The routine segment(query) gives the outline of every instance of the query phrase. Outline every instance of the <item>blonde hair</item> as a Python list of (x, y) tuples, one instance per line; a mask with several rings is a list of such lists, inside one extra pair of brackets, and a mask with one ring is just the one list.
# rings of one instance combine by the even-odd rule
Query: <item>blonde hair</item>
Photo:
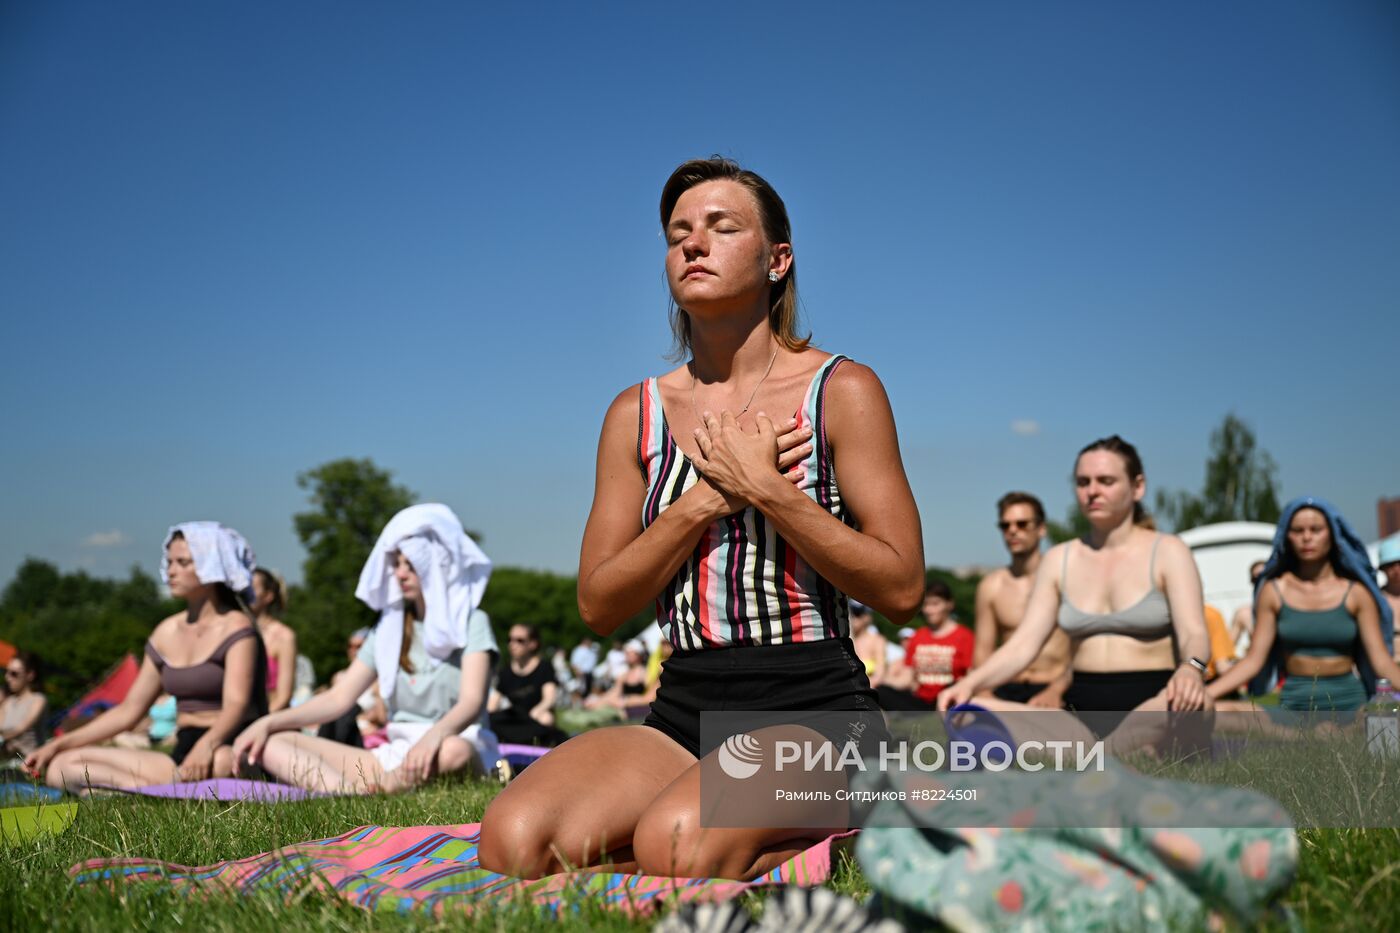
[[(756, 199), (764, 234), (770, 244), (791, 243), (791, 228), (785, 204), (770, 184), (758, 174), (743, 168), (733, 161), (716, 155), (708, 159), (689, 160), (676, 168), (663, 187), (660, 203), (660, 220), (664, 232), (680, 196), (687, 190), (707, 181), (723, 180), (732, 181), (749, 191)], [(800, 352), (811, 344), (811, 334), (799, 335), (799, 302), (794, 258), (784, 276), (769, 286), (769, 323), (779, 345), (789, 351)], [(671, 359), (682, 360), (691, 350), (691, 323), (688, 313), (677, 305), (672, 297), (669, 303), (669, 315), (674, 341)]]

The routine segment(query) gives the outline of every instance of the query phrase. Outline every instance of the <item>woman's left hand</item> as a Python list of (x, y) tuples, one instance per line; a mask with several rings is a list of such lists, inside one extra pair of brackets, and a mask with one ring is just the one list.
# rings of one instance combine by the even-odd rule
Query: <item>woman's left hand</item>
[(190, 750), (178, 768), (177, 772), (181, 781), (194, 782), (205, 780), (211, 775), (215, 755), (212, 748), (197, 742)]
[(438, 754), (444, 739), (431, 731), (426, 734), (411, 747), (399, 769), (402, 782), (409, 785), (422, 783), (432, 776), (436, 768)]
[(750, 431), (741, 426), (735, 416), (726, 410), (718, 417), (707, 411), (703, 417), (703, 428), (696, 428), (695, 436), (701, 455), (697, 466), (701, 473), (727, 493), (751, 502), (760, 486), (766, 481), (780, 477), (778, 470), (778, 440), (773, 424), (765, 413), (760, 412), (755, 416), (756, 430)]
[(1167, 684), (1166, 693), (1168, 709), (1174, 711), (1199, 711), (1207, 707), (1207, 695), (1203, 675), (1193, 666), (1184, 663), (1175, 672)]

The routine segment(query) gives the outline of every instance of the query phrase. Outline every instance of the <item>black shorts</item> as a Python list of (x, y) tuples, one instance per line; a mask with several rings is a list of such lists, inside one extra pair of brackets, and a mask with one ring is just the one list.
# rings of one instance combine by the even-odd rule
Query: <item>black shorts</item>
[(1073, 673), (1073, 683), (1064, 694), (1064, 705), (1070, 712), (1088, 714), (1078, 716), (1096, 734), (1103, 736), (1113, 731), (1132, 710), (1164, 689), (1173, 675), (1175, 670), (1147, 670), (1106, 673)]
[[(661, 731), (699, 759), (714, 749), (701, 746), (700, 713), (713, 711), (836, 712), (859, 712), (865, 726), (858, 741), (862, 747), (887, 735), (882, 714), (864, 668), (849, 639), (830, 639), (815, 642), (702, 649), (675, 653), (663, 663), (657, 695), (643, 724)], [(816, 727), (839, 746), (850, 737), (844, 732), (824, 723)]]
[(178, 728), (175, 745), (170, 754), (176, 765), (181, 765), (193, 747), (208, 731), (208, 727), (195, 727), (188, 726)]
[(1006, 683), (994, 690), (992, 694), (1003, 701), (1028, 704), (1031, 698), (1039, 694), (1048, 685), (1021, 681)]
[[(197, 727), (185, 726), (178, 729), (176, 733), (176, 742), (170, 754), (176, 766), (180, 766), (194, 746), (208, 731), (208, 727)], [(255, 765), (244, 762), (238, 767), (238, 777), (257, 780), (270, 780), (270, 777), (260, 764)], [(233, 732), (235, 736), (250, 723), (244, 723)], [(226, 741), (225, 746), (232, 743)]]

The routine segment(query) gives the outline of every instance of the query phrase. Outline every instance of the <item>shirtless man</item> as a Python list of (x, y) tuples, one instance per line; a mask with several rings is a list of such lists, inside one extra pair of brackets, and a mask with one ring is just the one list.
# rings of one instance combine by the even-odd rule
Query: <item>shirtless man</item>
[[(1400, 621), (1400, 533), (1389, 537), (1382, 541), (1379, 548), (1378, 561), (1379, 570), (1386, 575), (1386, 581), (1382, 591), (1390, 606), (1394, 617)], [(1397, 632), (1392, 648), (1392, 656), (1400, 660), (1400, 632)]]
[[(999, 527), (1011, 558), (1010, 566), (997, 569), (983, 578), (976, 591), (974, 667), (982, 665), (1020, 624), (1042, 556), (1041, 543), (1046, 533), (1044, 508), (1034, 495), (1012, 491), (998, 501)], [(1068, 637), (1057, 628), (1033, 663), (1015, 680), (995, 689), (994, 694), (1000, 699), (1046, 708), (1061, 708), (1063, 694), (1072, 681), (1068, 662), (1070, 645)]]

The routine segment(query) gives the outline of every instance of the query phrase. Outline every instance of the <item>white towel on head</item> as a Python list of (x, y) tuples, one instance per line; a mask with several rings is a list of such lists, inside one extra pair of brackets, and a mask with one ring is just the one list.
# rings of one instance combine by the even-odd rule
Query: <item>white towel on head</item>
[(255, 555), (247, 541), (235, 530), (215, 521), (193, 521), (169, 527), (162, 549), (161, 562), (161, 580), (168, 585), (168, 561), (167, 550), (176, 532), (180, 532), (189, 547), (197, 576), (201, 584), (223, 583), (246, 600), (251, 601), (252, 575), (256, 567)]
[(393, 553), (402, 552), (411, 563), (419, 578), (424, 607), (425, 648), (432, 664), (438, 664), (467, 645), (469, 619), (482, 600), (491, 571), (491, 561), (465, 532), (459, 519), (446, 504), (429, 503), (411, 506), (399, 512), (385, 526), (362, 571), (355, 594), (362, 602), (381, 613), (375, 636), (375, 660), (381, 693), (386, 700), (394, 693), (403, 635), (404, 596), (394, 573)]

